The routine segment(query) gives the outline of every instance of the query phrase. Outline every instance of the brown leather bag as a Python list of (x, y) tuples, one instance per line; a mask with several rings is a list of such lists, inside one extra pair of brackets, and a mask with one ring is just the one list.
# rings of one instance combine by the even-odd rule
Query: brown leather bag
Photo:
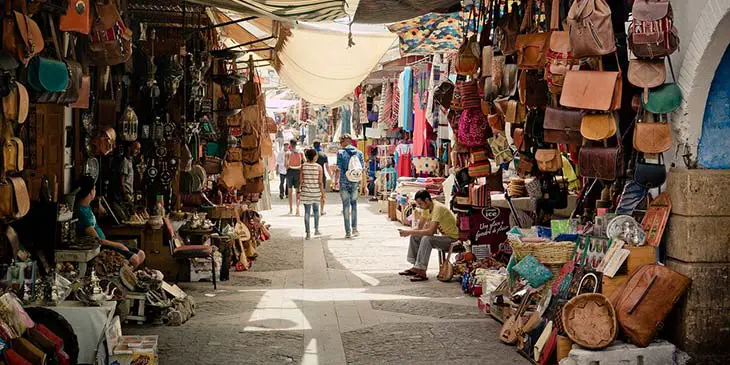
[(518, 54), (518, 60), (517, 62), (519, 69), (539, 70), (545, 67), (546, 59), (546, 50), (548, 49), (550, 38), (550, 32), (545, 32), (543, 33), (539, 33), (525, 34), (517, 36), (516, 46)]
[(247, 163), (243, 163), (243, 173), (245, 177), (249, 180), (260, 177), (264, 176), (265, 172), (265, 168), (262, 159), (252, 164)]
[(548, 104), (549, 98), (549, 92), (546, 81), (535, 71), (532, 70), (528, 71), (522, 71), (520, 75), (519, 86), (519, 92), (520, 102), (528, 107), (539, 108), (543, 108)]
[(515, 128), (514, 130), (513, 137), (513, 141), (517, 151), (523, 152), (527, 150), (527, 145), (525, 140), (525, 136), (524, 129), (522, 128)]
[(5, 3), (5, 17), (3, 20), (3, 49), (7, 52), (17, 57), (23, 64), (27, 65), (30, 59), (42, 52), (44, 48), (44, 39), (40, 29), (35, 21), (28, 16), (27, 6), (25, 1), (21, 1), (21, 12), (14, 11), (12, 7), (13, 1), (7, 0)]
[(242, 161), (243, 159), (243, 149), (239, 147), (233, 147), (228, 150), (226, 154), (226, 160), (229, 161)]
[(580, 128), (580, 132), (583, 137), (589, 140), (598, 141), (605, 140), (615, 135), (617, 131), (617, 122), (614, 113), (605, 113), (603, 114), (587, 114), (583, 116)]
[(8, 172), (21, 172), (24, 168), (24, 146), (22, 140), (16, 137), (6, 137), (2, 148), (4, 170)]
[(538, 149), (535, 154), (535, 159), (537, 162), (539, 170), (545, 172), (552, 172), (559, 171), (562, 167), (562, 159), (560, 151), (557, 149)]
[(581, 111), (575, 110), (570, 110), (548, 107), (546, 109), (543, 126), (545, 130), (544, 135), (544, 141), (550, 143), (557, 143), (579, 145), (582, 143), (581, 124), (583, 116)]
[(665, 152), (671, 148), (672, 142), (672, 137), (670, 125), (666, 123), (657, 122), (653, 123), (636, 123), (633, 138), (633, 147), (640, 152), (653, 154)]
[(617, 71), (577, 71), (569, 70), (565, 75), (565, 81), (563, 84), (563, 92), (560, 96), (560, 105), (570, 108), (597, 110), (603, 111), (616, 110), (621, 109), (621, 89), (622, 85), (621, 78), (621, 72)]
[(249, 163), (255, 163), (255, 162), (260, 160), (262, 156), (261, 153), (261, 149), (259, 148), (252, 148), (248, 149), (240, 149), (241, 151), (241, 161)]
[(123, 63), (130, 59), (132, 52), (132, 31), (126, 27), (117, 8), (115, 0), (98, 0), (94, 2), (96, 15), (90, 34), (90, 43), (89, 47), (92, 58), (100, 65), (115, 65)]
[(493, 131), (495, 133), (499, 131), (504, 131), (505, 126), (504, 121), (501, 114), (495, 113), (497, 114), (490, 114), (487, 119), (489, 124)]
[(16, 86), (10, 88), (10, 93), (6, 96), (2, 98), (3, 113), (6, 120), (14, 121), (20, 124), (25, 122), (28, 115), (29, 103), (29, 96), (27, 90), (23, 84), (16, 81), (14, 84)]
[(516, 43), (517, 37), (520, 32), (520, 22), (519, 11), (516, 5), (513, 5), (511, 13), (506, 11), (502, 17), (497, 23), (495, 30), (495, 42), (499, 47), (503, 55), (508, 56), (514, 54), (516, 51)]
[(263, 177), (259, 177), (259, 178), (252, 179), (247, 181), (246, 185), (242, 187), (242, 193), (247, 194), (256, 194), (260, 193), (264, 191), (264, 181)]
[(609, 181), (613, 181), (624, 174), (624, 163), (623, 148), (621, 142), (620, 133), (617, 131), (614, 135), (616, 142), (616, 147), (606, 147), (607, 141), (604, 139), (604, 147), (588, 146), (584, 146), (580, 149), (579, 156), (579, 174), (584, 177)]
[(628, 81), (633, 85), (644, 89), (643, 97), (644, 103), (648, 103), (649, 89), (663, 85), (666, 79), (666, 68), (664, 59), (655, 60), (641, 59), (633, 59), (629, 61), (628, 74)]
[(622, 332), (630, 338), (632, 343), (640, 347), (647, 347), (654, 339), (658, 330), (677, 302), (687, 291), (691, 283), (691, 279), (662, 265), (653, 264), (643, 266), (637, 269), (621, 287), (614, 292), (610, 299), (615, 308), (618, 321)]
[(614, 33), (611, 16), (611, 9), (605, 0), (576, 0), (570, 8), (567, 18), (574, 57), (602, 56), (611, 53), (616, 50)]
[(89, 0), (70, 0), (68, 3), (68, 7), (65, 15), (61, 15), (59, 19), (59, 29), (68, 32), (75, 32), (83, 34), (89, 34), (91, 28)]
[(475, 35), (465, 40), (458, 51), (455, 63), (456, 74), (470, 76), (476, 74), (480, 64), (478, 45)]
[(221, 158), (214, 156), (206, 156), (202, 161), (201, 165), (207, 174), (220, 174), (222, 170), (222, 162)]
[(6, 220), (15, 220), (24, 217), (28, 212), (30, 208), (30, 201), (27, 187), (22, 177), (10, 177), (1, 182), (0, 183), (0, 219)]
[(91, 80), (90, 76), (84, 74), (81, 78), (81, 82), (79, 88), (77, 101), (69, 104), (69, 107), (76, 109), (89, 109), (90, 92), (91, 86), (90, 82)]
[(224, 185), (229, 188), (239, 189), (246, 185), (246, 179), (244, 175), (244, 170), (243, 163), (239, 161), (231, 162), (227, 161), (223, 161), (222, 168), (221, 177)]

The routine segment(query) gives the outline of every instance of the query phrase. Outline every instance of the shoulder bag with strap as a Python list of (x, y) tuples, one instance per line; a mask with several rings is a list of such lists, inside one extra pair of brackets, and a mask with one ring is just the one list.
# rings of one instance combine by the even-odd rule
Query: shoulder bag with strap
[(495, 41), (504, 56), (513, 55), (516, 51), (516, 43), (517, 37), (520, 31), (520, 23), (519, 10), (517, 4), (513, 5), (510, 12), (509, 5), (505, 5), (505, 10), (504, 14), (497, 23), (495, 31)]
[(603, 56), (616, 51), (615, 38), (611, 16), (611, 9), (605, 0), (576, 0), (570, 8), (567, 19), (574, 57)]
[(618, 132), (614, 134), (616, 142), (616, 147), (608, 147), (605, 139), (603, 147), (593, 146), (584, 146), (580, 149), (579, 156), (579, 168), (580, 176), (607, 181), (614, 181), (624, 173), (624, 160), (622, 142), (622, 137)]
[[(621, 106), (622, 92), (622, 81), (621, 70), (617, 71), (603, 71), (603, 64), (601, 60), (599, 71), (568, 70), (566, 74), (560, 101), (561, 106), (579, 109), (586, 109), (600, 111), (618, 110)], [(617, 60), (618, 65), (618, 56), (616, 56)]]
[(518, 55), (517, 62), (519, 68), (525, 70), (536, 70), (544, 68), (546, 61), (545, 57), (550, 39), (550, 32), (539, 32), (539, 29), (534, 25), (533, 18), (534, 0), (528, 0), (521, 28), (521, 31), (527, 31), (530, 33), (518, 35), (516, 41), (516, 47)]
[(632, 13), (633, 19), (629, 27), (628, 36), (628, 41), (629, 47), (634, 55), (641, 58), (657, 58), (668, 56), (676, 51), (679, 46), (679, 40), (678, 31), (674, 25), (673, 20), (673, 11), (669, 0), (636, 0), (633, 2)]
[(560, 6), (561, 0), (553, 0), (552, 5), (550, 19), (550, 28), (551, 30), (549, 44), (546, 54), (545, 76), (550, 92), (554, 95), (560, 95), (562, 88), (566, 72), (570, 69), (578, 69), (581, 60), (573, 55), (569, 31), (560, 31)]
[(91, 27), (89, 0), (69, 0), (67, 9), (65, 15), (61, 15), (59, 19), (59, 26), (60, 30), (68, 32), (75, 32), (83, 34), (89, 34)]
[(582, 144), (581, 123), (583, 116), (581, 111), (555, 108), (547, 106), (543, 125), (545, 130), (544, 135), (544, 141), (550, 143), (557, 143), (578, 145)]
[(89, 47), (92, 57), (98, 64), (111, 66), (123, 63), (130, 59), (132, 52), (132, 31), (126, 27), (118, 11), (115, 0), (98, 0), (94, 2), (96, 15), (91, 31), (90, 36), (91, 41)]
[(31, 19), (28, 14), (26, 1), (21, 1), (21, 12), (14, 11), (12, 7), (13, 1), (9, 0), (5, 2), (5, 17), (3, 20), (3, 49), (18, 58), (23, 64), (27, 65), (31, 58), (43, 51), (44, 47), (44, 39), (40, 29), (36, 22)]

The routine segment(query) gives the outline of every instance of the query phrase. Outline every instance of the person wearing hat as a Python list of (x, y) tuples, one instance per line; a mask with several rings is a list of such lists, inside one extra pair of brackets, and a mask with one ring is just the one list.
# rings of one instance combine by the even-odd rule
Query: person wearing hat
[(77, 228), (80, 234), (98, 237), (100, 241), (102, 249), (112, 250), (124, 256), (134, 268), (140, 265), (145, 261), (145, 253), (141, 250), (134, 248), (130, 248), (123, 244), (118, 242), (107, 240), (103, 232), (99, 226), (91, 207), (91, 203), (96, 197), (95, 181), (91, 176), (85, 175), (80, 179), (77, 193), (76, 194), (75, 215), (78, 219)]

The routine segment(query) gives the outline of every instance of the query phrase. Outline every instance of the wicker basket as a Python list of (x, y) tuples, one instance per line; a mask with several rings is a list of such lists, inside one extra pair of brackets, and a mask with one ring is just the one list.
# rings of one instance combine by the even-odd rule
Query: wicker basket
[(578, 295), (566, 303), (563, 309), (562, 316), (563, 325), (568, 336), (575, 343), (585, 348), (595, 350), (604, 348), (610, 345), (616, 337), (618, 332), (618, 328), (615, 310), (607, 298), (601, 294), (590, 293)]
[(567, 241), (559, 242), (546, 241), (536, 242), (529, 242), (510, 241), (516, 259), (520, 260), (531, 254), (546, 266), (561, 265), (573, 259), (576, 246), (574, 242)]

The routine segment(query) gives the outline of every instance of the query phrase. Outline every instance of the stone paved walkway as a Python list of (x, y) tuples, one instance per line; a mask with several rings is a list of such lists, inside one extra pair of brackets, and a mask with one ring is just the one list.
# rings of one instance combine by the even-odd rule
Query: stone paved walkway
[(124, 327), (124, 334), (160, 334), (160, 364), (477, 364), (527, 364), (511, 347), (501, 344), (497, 338), (500, 325), (477, 310), (475, 298), (463, 295), (457, 283), (442, 283), (435, 280), (438, 263), (435, 250), (431, 260), (430, 281), (422, 283), (411, 283), (396, 272), (408, 267), (405, 258), (407, 240), (398, 237), (397, 228), (402, 227), (378, 212), (376, 205), (361, 198), (358, 208), (360, 237), (345, 241), (339, 195), (328, 193), (327, 213), (320, 221), (321, 238), (304, 241), (303, 218), (286, 215), (289, 206), (274, 193), (274, 210), (264, 213), (266, 220), (272, 224), (273, 239), (263, 243), (252, 271), (231, 274), (231, 280), (220, 284), (214, 293), (211, 283), (181, 283), (181, 287), (194, 297), (198, 305), (197, 315), (181, 327)]

